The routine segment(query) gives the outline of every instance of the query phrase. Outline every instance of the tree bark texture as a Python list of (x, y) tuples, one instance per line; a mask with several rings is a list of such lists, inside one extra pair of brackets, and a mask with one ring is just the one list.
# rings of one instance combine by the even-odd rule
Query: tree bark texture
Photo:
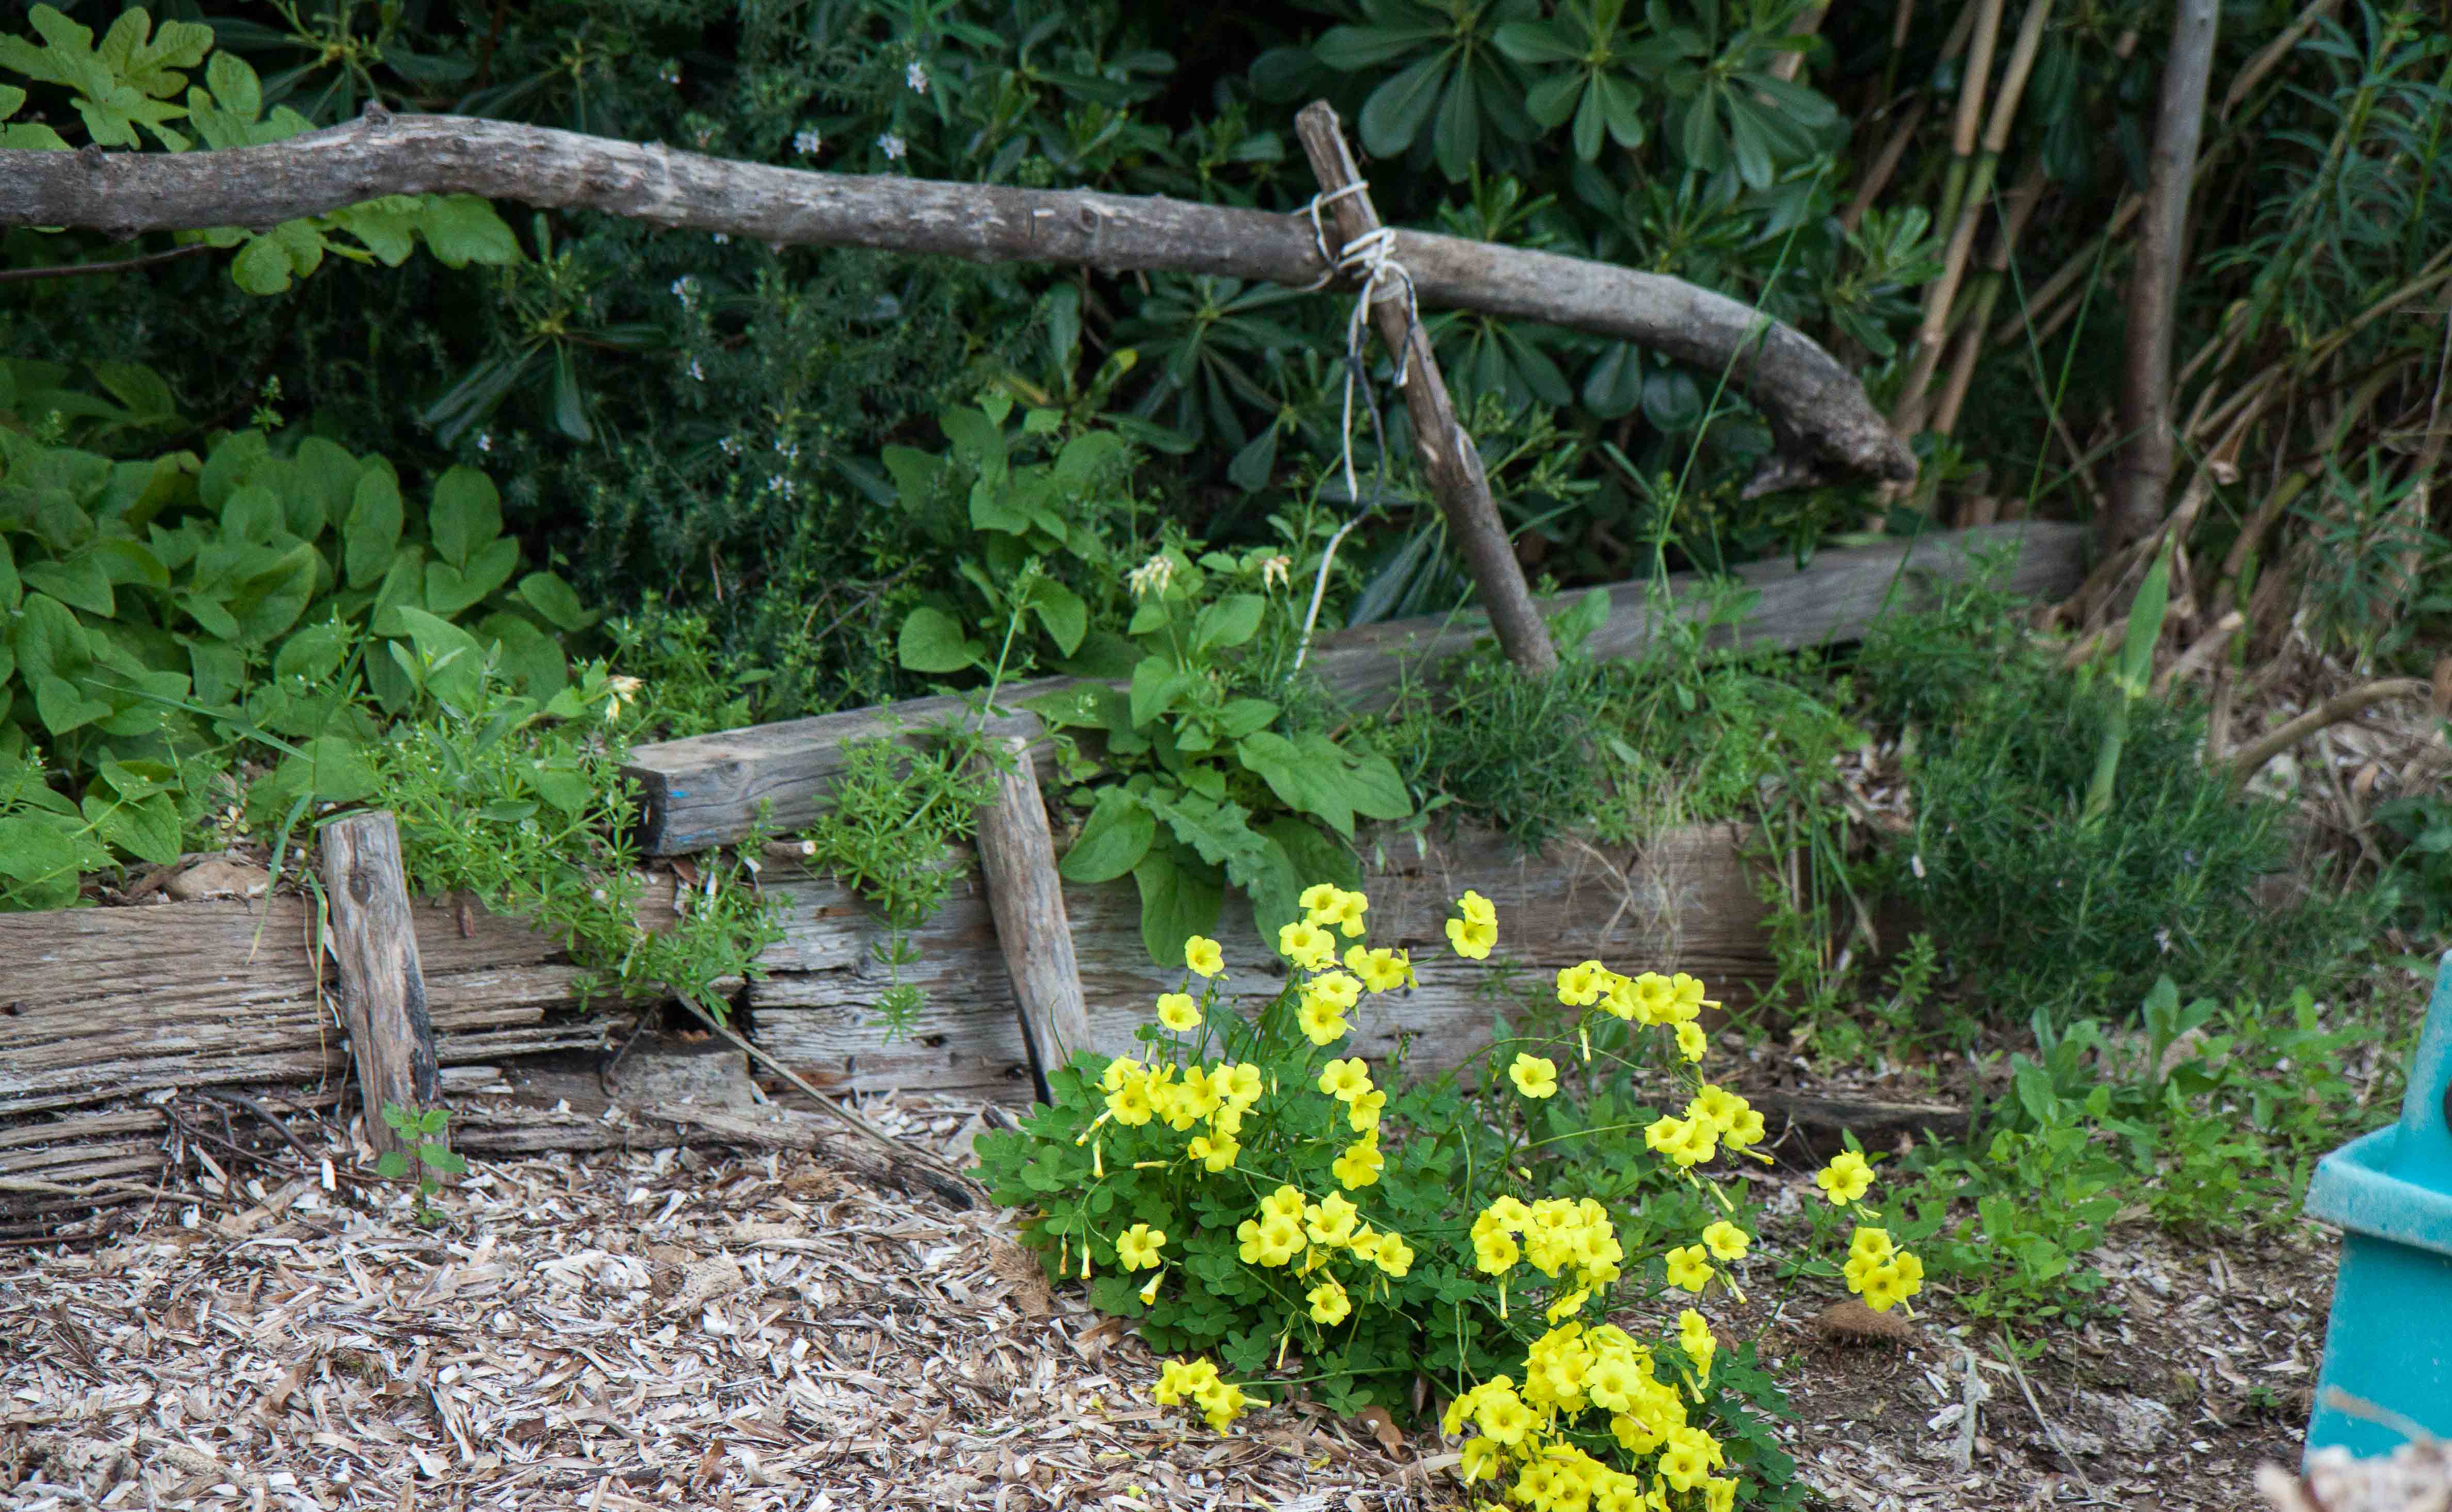
[[(1556, 670), (1557, 657), (1497, 510), (1477, 447), (1458, 421), (1429, 339), (1400, 281), (1391, 279), (1366, 291), (1372, 322), (1401, 373), (1403, 394), (1420, 461), (1453, 540), (1474, 579), (1493, 632), (1507, 657), (1520, 671), (1538, 677)], [(1361, 182), (1335, 109), (1316, 101), (1297, 115), (1296, 130), (1324, 195)], [(1379, 218), (1365, 187), (1343, 194), (1328, 206), (1340, 245), (1349, 245), (1381, 227)]]
[[(1324, 273), (1306, 218), (1172, 200), (791, 170), (500, 121), (372, 112), (357, 121), (264, 147), (171, 154), (0, 149), (0, 225), (89, 227), (118, 235), (236, 225), (261, 228), (391, 194), (465, 192), (547, 207), (594, 209), (670, 228), (727, 233), (774, 245), (840, 245), (971, 258), (1212, 274), (1305, 287)], [(1554, 324), (1624, 340), (1714, 371), (1725, 369), (1796, 451), (1846, 470), (1905, 481), (1915, 463), (1849, 371), (1804, 335), (1735, 300), (1673, 279), (1566, 256), (1399, 230), (1394, 246), (1424, 304)]]
[(997, 797), (978, 813), (978, 849), (999, 946), (1015, 991), (1026, 1048), (1039, 1098), (1052, 1101), (1049, 1073), (1066, 1065), (1077, 1051), (1092, 1048), (1088, 1009), (1080, 979), (1047, 814), (1025, 737), (1010, 737), (1001, 742), (1014, 760), (1009, 770), (997, 774)]
[(2175, 309), (2190, 193), (2195, 172), (2219, 16), (2219, 0), (2180, 0), (2165, 69), (2146, 203), (2128, 295), (2124, 386), (2120, 411), (2123, 442), (2109, 514), (2104, 522), (2104, 546), (2112, 550), (2141, 539), (2160, 521), (2173, 466), (2170, 387)]
[(437, 1051), (394, 816), (388, 811), (372, 811), (332, 822), (321, 834), (323, 877), (330, 907), (343, 1008), (359, 1070), (367, 1137), (378, 1153), (405, 1149), (406, 1144), (381, 1115), (387, 1106), (414, 1115), (441, 1103)]

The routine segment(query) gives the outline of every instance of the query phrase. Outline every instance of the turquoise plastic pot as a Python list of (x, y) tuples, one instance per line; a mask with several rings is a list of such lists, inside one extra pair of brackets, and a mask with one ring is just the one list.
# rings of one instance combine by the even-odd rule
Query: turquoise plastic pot
[(2403, 1432), (2324, 1404), (2330, 1387), (2412, 1422), (2439, 1438), (2452, 1439), (2452, 955), (2447, 955), (2439, 975), (2399, 1122), (2335, 1150), (2319, 1164), (2304, 1203), (2308, 1214), (2343, 1227), (2344, 1237), (2307, 1448), (2343, 1446), (2361, 1458), (2388, 1454), (2405, 1441)]

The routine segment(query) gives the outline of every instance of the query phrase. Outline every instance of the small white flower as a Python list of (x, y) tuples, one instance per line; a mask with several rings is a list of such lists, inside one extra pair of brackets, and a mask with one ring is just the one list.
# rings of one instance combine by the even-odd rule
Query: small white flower
[(704, 376), (700, 361), (694, 358), (689, 361), (686, 370), (687, 376), (694, 382), (704, 382)]
[(929, 86), (929, 77), (923, 66), (920, 61), (914, 60), (907, 66), (905, 78), (907, 87), (916, 93), (925, 95)]
[(1163, 553), (1149, 558), (1141, 566), (1128, 573), (1128, 589), (1136, 599), (1165, 594), (1175, 570), (1173, 560)]
[(1280, 553), (1268, 559), (1262, 564), (1263, 590), (1272, 585), (1284, 586), (1290, 583), (1291, 558)]
[(489, 433), (481, 432), (477, 438), (476, 444), (481, 453), (490, 453), (493, 443)]
[(659, 78), (669, 86), (678, 87), (682, 81), (681, 69), (676, 62), (666, 61), (659, 67)]
[(800, 450), (796, 441), (786, 441), (778, 446), (779, 454), (788, 461), (797, 461)]
[(728, 458), (738, 458), (742, 449), (738, 440), (731, 436), (725, 436), (719, 441), (719, 448)]
[(907, 144), (899, 134), (888, 132), (880, 135), (876, 144), (889, 160), (898, 161), (905, 157), (907, 152)]
[(770, 476), (768, 485), (771, 491), (786, 500), (794, 496), (795, 490), (792, 481), (781, 473)]
[(698, 287), (694, 277), (686, 275), (675, 280), (670, 285), (670, 291), (685, 308), (693, 307), (697, 295)]
[(813, 128), (804, 128), (796, 133), (793, 142), (795, 151), (803, 156), (814, 156), (820, 151), (822, 145), (821, 133)]
[(729, 239), (728, 234), (721, 232), (715, 232), (710, 234), (712, 242), (716, 245), (728, 245)]

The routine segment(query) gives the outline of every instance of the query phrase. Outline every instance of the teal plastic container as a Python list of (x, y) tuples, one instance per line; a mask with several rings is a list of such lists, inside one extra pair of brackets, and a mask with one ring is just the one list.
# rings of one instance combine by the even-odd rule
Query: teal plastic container
[(2406, 1439), (2393, 1428), (2325, 1404), (2326, 1388), (2335, 1388), (2419, 1425), (2438, 1438), (2452, 1439), (2452, 954), (2447, 954), (2438, 978), (2399, 1122), (2346, 1145), (2321, 1160), (2304, 1202), (2306, 1213), (2343, 1227), (2344, 1236), (2307, 1448), (2342, 1446), (2362, 1458), (2389, 1454)]

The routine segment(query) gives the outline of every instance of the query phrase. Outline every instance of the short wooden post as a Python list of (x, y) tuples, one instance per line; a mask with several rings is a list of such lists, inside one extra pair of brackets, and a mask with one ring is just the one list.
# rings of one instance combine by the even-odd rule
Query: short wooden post
[[(334, 821), (322, 830), (322, 873), (330, 909), (344, 1017), (354, 1047), (369, 1141), (378, 1153), (409, 1150), (381, 1115), (387, 1105), (413, 1114), (440, 1106), (441, 1094), (436, 1049), (394, 815), (375, 810)], [(439, 1133), (421, 1143), (447, 1143)]]
[[(1412, 426), (1434, 494), (1477, 587), (1498, 642), (1514, 666), (1531, 675), (1544, 676), (1557, 668), (1557, 656), (1497, 512), (1480, 455), (1459, 422), (1426, 333), (1405, 299), (1374, 293), (1371, 316), (1384, 343), (1400, 360), (1405, 377), (1403, 391)], [(1360, 182), (1335, 111), (1324, 101), (1308, 105), (1296, 117), (1296, 130), (1324, 195)], [(1380, 223), (1366, 187), (1339, 196), (1326, 206), (1336, 231), (1331, 252), (1379, 228)]]
[(1022, 1030), (1039, 1099), (1050, 1100), (1049, 1073), (1090, 1046), (1088, 1017), (1043, 799), (1024, 737), (1006, 737), (1002, 746), (1014, 756), (1011, 769), (997, 775), (997, 797), (978, 812), (978, 844), (994, 924), (1018, 1003)]

